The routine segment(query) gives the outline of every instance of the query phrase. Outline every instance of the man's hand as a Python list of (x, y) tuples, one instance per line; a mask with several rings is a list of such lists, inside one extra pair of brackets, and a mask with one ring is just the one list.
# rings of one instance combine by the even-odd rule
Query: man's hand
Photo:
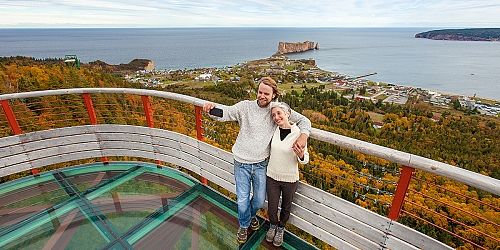
[(215, 108), (216, 105), (213, 103), (207, 103), (203, 105), (203, 109), (205, 113), (209, 114), (210, 110), (214, 108)]
[(307, 143), (308, 135), (302, 133), (293, 144), (292, 147), (295, 153), (301, 157), (303, 157), (304, 150)]

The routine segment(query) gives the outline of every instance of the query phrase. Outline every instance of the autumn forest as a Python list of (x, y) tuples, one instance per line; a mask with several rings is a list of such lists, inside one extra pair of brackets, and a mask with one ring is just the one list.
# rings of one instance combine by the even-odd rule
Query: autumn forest
[[(316, 128), (435, 160), (495, 178), (500, 180), (500, 118), (478, 115), (459, 108), (439, 108), (417, 100), (411, 100), (405, 105), (401, 105), (359, 100), (349, 100), (340, 92), (326, 91), (324, 86), (310, 86), (303, 84), (295, 86), (282, 97), (281, 101), (287, 102), (294, 110), (307, 116)], [(496, 196), (460, 183), (419, 171), (415, 171), (403, 212), (398, 221), (435, 238), (457, 249), (475, 249), (476, 247), (460, 238), (466, 238), (487, 249), (498, 249), (500, 234), (500, 198)], [(387, 217), (401, 169), (399, 165), (322, 142), (310, 139), (308, 143), (311, 156), (310, 163), (301, 167), (301, 180)], [(58, 59), (39, 59), (20, 57), (0, 58), (0, 94), (55, 89), (96, 87), (145, 88), (140, 84), (127, 82), (121, 73), (111, 72), (85, 64), (79, 69), (68, 67)], [(186, 80), (156, 90), (174, 92), (228, 105), (235, 104), (238, 100), (255, 98), (255, 83), (256, 73), (241, 68), (236, 74), (240, 77), (238, 82), (229, 81), (216, 84), (192, 85)], [(158, 126), (190, 135), (193, 121), (187, 120), (193, 113), (192, 107), (159, 101), (152, 103)], [(238, 131), (236, 123), (209, 123), (206, 141), (229, 151)], [(31, 111), (42, 117), (46, 106), (61, 104), (56, 102), (42, 103), (37, 100), (25, 100), (16, 104), (24, 106), (24, 115), (29, 117)], [(128, 105), (119, 104), (125, 102), (133, 106), (138, 100), (133, 97), (127, 97), (122, 100), (100, 100), (105, 103), (118, 103), (119, 105), (103, 106), (102, 112), (108, 113), (107, 119), (112, 123), (113, 112), (119, 112)], [(3, 114), (0, 120), (1, 137), (12, 135)], [(384, 123), (381, 128), (374, 128), (374, 113)], [(124, 115), (120, 123), (134, 124)], [(323, 249), (331, 249), (326, 245), (316, 242), (317, 246)], [(73, 121), (86, 118), (83, 110), (81, 117), (73, 117)], [(460, 237), (453, 237), (441, 229), (453, 232)], [(10, 176), (2, 178), (2, 182), (18, 177)], [(41, 124), (32, 124), (39, 129), (45, 129)], [(424, 218), (426, 223), (415, 217)]]

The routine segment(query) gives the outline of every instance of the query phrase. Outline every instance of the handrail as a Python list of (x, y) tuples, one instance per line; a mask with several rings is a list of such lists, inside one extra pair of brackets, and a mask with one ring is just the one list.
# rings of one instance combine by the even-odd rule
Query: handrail
[(144, 95), (165, 98), (184, 102), (192, 104), (196, 106), (204, 106), (202, 105), (208, 102), (208, 101), (197, 98), (176, 93), (161, 91), (143, 89), (121, 88), (76, 88), (72, 89), (66, 89), (48, 90), (8, 94), (0, 95), (0, 100), (20, 99), (27, 98), (72, 94), (99, 93), (106, 94), (127, 94)]
[[(344, 136), (313, 128), (311, 135), (312, 138), (363, 153), (371, 155), (410, 167), (452, 179), (464, 183), (468, 185), (500, 196), (500, 180), (477, 173), (451, 165), (408, 153), (396, 150)], [(20, 99), (25, 98), (70, 94), (98, 93), (117, 94), (131, 94), (152, 96), (171, 99), (192, 104), (196, 106), (203, 106), (207, 101), (197, 98), (170, 92), (142, 89), (120, 88), (77, 88), (73, 89), (67, 89), (49, 90), (8, 94), (0, 95), (0, 100)]]
[(381, 146), (371, 143), (336, 134), (329, 132), (313, 128), (310, 137), (318, 140), (359, 152), (381, 158), (393, 162), (441, 176), (461, 182), (473, 187), (489, 192), (493, 194), (500, 195), (500, 180), (474, 172), (451, 165), (430, 159)]

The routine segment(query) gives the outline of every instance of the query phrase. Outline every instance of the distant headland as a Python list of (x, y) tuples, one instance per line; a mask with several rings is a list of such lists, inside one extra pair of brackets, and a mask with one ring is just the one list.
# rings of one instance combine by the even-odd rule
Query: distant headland
[(130, 73), (135, 72), (139, 70), (144, 70), (151, 71), (155, 69), (154, 63), (152, 60), (146, 59), (135, 59), (130, 62), (125, 64), (113, 65), (108, 64), (105, 62), (99, 60), (91, 62), (88, 63), (91, 68), (95, 68), (103, 70), (106, 72), (119, 72), (123, 73), (130, 72)]
[(435, 30), (424, 32), (419, 33), (415, 35), (415, 38), (425, 38), (435, 40), (448, 40), (471, 41), (500, 41), (500, 28), (471, 28), (469, 29), (449, 29)]
[(295, 43), (289, 42), (279, 42), (278, 46), (278, 50), (277, 53), (280, 54), (294, 53), (307, 51), (308, 50), (312, 50), (319, 49), (319, 44), (311, 41), (307, 41), (303, 42), (293, 42)]

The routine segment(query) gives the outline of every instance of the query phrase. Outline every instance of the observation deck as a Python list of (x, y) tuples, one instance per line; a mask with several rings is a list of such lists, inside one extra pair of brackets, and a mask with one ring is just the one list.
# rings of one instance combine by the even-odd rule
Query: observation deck
[[(236, 204), (232, 201), (188, 175), (172, 168), (159, 167), (155, 164), (132, 162), (111, 162), (107, 164), (100, 163), (86, 164), (42, 173), (10, 182), (1, 186), (0, 198), (3, 204), (10, 204), (3, 207), (0, 221), (1, 229), (0, 244), (2, 249), (239, 249), (235, 237), (238, 225)], [(249, 240), (241, 249), (252, 249), (260, 244), (265, 250), (273, 245), (262, 240), (269, 226), (261, 217), (262, 228), (252, 233)], [(285, 237), (284, 249), (317, 249), (289, 232)]]
[[(233, 158), (229, 150), (237, 133), (237, 125), (216, 122), (202, 114), (201, 107), (207, 101), (178, 94), (151, 90), (119, 88), (83, 88), (52, 90), (0, 95), (3, 114), (0, 118), (0, 176), (5, 181), (12, 177), (24, 177), (0, 184), (0, 249), (276, 249), (264, 239), (269, 224), (266, 220), (265, 206), (259, 215), (263, 226), (251, 234), (247, 243), (238, 246), (235, 233), (238, 227), (234, 180), (232, 166)], [(301, 167), (301, 179), (294, 202), (282, 249), (314, 249), (329, 246), (339, 249), (453, 249), (461, 246), (476, 249), (497, 249), (500, 244), (500, 180), (440, 162), (313, 128), (309, 141), (312, 151), (310, 164)], [(444, 186), (445, 182), (454, 182), (457, 190)], [(466, 190), (473, 190), (481, 195), (473, 196)]]

